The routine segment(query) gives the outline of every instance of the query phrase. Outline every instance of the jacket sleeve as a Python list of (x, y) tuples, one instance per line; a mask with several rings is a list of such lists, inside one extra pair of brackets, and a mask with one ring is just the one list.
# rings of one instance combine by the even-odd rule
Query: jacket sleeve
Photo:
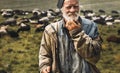
[(101, 37), (99, 35), (93, 39), (94, 38), (92, 38), (83, 31), (85, 30), (81, 30), (79, 33), (77, 32), (78, 33), (74, 32), (75, 33), (72, 32), (73, 35), (72, 36), (73, 42), (74, 40), (74, 45), (76, 50), (80, 55), (82, 57), (87, 61), (90, 63), (95, 64), (97, 63), (100, 57), (100, 54), (102, 47), (101, 48), (102, 41)]
[(51, 40), (50, 35), (46, 32), (48, 31), (44, 31), (41, 42), (39, 53), (39, 67), (40, 73), (41, 73), (41, 72), (45, 67), (50, 66), (51, 66), (52, 59), (51, 52), (51, 47), (50, 49), (51, 41), (50, 43)]

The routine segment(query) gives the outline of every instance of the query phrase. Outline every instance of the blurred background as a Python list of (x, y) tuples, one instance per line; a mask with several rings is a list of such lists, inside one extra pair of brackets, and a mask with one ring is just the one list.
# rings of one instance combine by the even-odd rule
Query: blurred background
[[(39, 72), (38, 63), (38, 58), (39, 50), (42, 34), (44, 30), (45, 26), (53, 22), (59, 21), (61, 18), (61, 13), (57, 8), (57, 0), (0, 0), (0, 73), (37, 73)], [(97, 63), (97, 67), (100, 69), (101, 73), (120, 73), (120, 0), (80, 0), (80, 12), (81, 17), (83, 17), (91, 20), (97, 23), (100, 34), (103, 39), (101, 58), (99, 62)]]
[[(31, 10), (35, 8), (39, 8), (41, 10), (52, 9), (50, 8), (55, 9), (57, 4), (57, 0), (33, 0), (35, 1), (31, 0), (8, 0), (10, 1), (6, 0), (0, 0), (0, 9), (8, 8), (15, 9), (26, 9), (24, 10), (28, 9), (26, 10)], [(114, 9), (115, 10), (120, 10), (119, 6), (120, 8), (120, 1), (118, 0), (80, 0), (80, 4), (83, 8), (88, 9), (98, 10), (99, 9), (110, 10)]]

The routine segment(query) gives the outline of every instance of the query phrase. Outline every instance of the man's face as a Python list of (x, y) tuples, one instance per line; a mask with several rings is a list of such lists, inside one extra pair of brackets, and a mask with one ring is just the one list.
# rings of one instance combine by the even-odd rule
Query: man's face
[(66, 18), (64, 19), (68, 21), (72, 20), (77, 21), (79, 12), (79, 4), (78, 0), (65, 0), (63, 6), (61, 10), (63, 14), (63, 17)]

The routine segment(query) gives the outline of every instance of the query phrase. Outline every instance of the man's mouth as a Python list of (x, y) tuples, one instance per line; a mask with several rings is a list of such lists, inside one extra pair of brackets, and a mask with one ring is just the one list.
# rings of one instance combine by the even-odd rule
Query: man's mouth
[(77, 13), (69, 13), (68, 16), (77, 16)]

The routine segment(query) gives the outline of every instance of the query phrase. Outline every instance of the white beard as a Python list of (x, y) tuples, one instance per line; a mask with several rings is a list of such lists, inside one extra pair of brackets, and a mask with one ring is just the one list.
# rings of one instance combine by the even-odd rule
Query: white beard
[(79, 12), (76, 12), (75, 15), (69, 14), (67, 14), (63, 11), (62, 10), (63, 16), (65, 19), (65, 20), (70, 21), (77, 21), (79, 16)]

